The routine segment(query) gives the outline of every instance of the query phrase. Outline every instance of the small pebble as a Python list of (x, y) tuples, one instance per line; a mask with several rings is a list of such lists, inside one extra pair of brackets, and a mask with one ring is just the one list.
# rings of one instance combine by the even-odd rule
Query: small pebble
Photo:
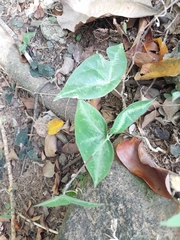
[(46, 43), (48, 48), (50, 49), (48, 50), (52, 50), (54, 46), (54, 45), (51, 41), (47, 41), (47, 43)]
[(68, 140), (66, 136), (61, 132), (57, 134), (56, 135), (56, 136), (61, 142), (65, 144), (68, 143)]
[(59, 163), (63, 166), (65, 166), (66, 165), (68, 161), (65, 154), (63, 152), (59, 157)]
[(61, 180), (62, 183), (67, 183), (69, 179), (69, 173), (67, 173)]
[(172, 144), (174, 145), (170, 145), (170, 152), (173, 156), (177, 158), (178, 157), (180, 156), (180, 145), (176, 145)]

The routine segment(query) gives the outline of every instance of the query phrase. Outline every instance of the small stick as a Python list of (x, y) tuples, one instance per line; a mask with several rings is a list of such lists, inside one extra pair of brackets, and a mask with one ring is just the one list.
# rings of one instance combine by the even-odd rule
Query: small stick
[(28, 222), (33, 224), (38, 227), (50, 232), (56, 234), (58, 234), (58, 232), (54, 230), (48, 228), (47, 230), (46, 227), (43, 226), (38, 223), (32, 221), (24, 216), (20, 213), (17, 213), (20, 217), (24, 219)]
[(81, 155), (77, 157), (69, 163), (62, 168), (62, 172), (63, 171), (67, 168), (71, 166), (76, 163), (82, 159)]
[(4, 145), (4, 153), (6, 161), (7, 169), (8, 173), (9, 185), (9, 194), (10, 198), (11, 214), (11, 239), (16, 239), (16, 233), (14, 225), (15, 219), (15, 210), (14, 205), (15, 207), (15, 202), (13, 192), (13, 180), (11, 164), (8, 154), (9, 154), (8, 147), (8, 143), (6, 134), (4, 126), (3, 126), (1, 118), (0, 119), (0, 128), (2, 136), (2, 138)]

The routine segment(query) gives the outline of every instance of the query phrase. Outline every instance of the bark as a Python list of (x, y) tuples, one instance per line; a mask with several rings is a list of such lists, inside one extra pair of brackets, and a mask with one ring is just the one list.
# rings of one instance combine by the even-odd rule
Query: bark
[[(44, 78), (33, 78), (30, 73), (30, 67), (28, 63), (22, 63), (21, 61), (20, 54), (13, 40), (0, 25), (0, 66), (2, 66), (7, 74), (20, 86), (26, 89), (33, 95), (38, 92), (38, 91), (48, 80)], [(47, 83), (41, 92), (41, 97), (40, 98), (43, 103), (45, 107), (51, 110), (58, 116), (62, 119), (65, 120), (69, 119), (71, 122), (74, 121), (74, 117), (76, 109), (77, 101), (76, 99), (63, 99), (53, 102), (54, 98), (60, 90), (56, 89), (55, 84)]]

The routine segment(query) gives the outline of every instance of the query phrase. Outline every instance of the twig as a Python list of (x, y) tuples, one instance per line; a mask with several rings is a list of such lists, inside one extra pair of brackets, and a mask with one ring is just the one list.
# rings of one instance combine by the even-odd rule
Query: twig
[(63, 171), (67, 168), (71, 166), (76, 163), (82, 159), (81, 155), (77, 157), (66, 165), (66, 166), (63, 167), (62, 170)]
[(78, 171), (75, 175), (74, 173), (73, 176), (69, 182), (68, 182), (63, 190), (63, 194), (67, 193), (66, 192), (69, 188), (72, 183), (76, 178), (82, 171), (92, 158), (94, 156), (91, 155), (88, 159)]
[(5, 129), (2, 123), (1, 118), (0, 119), (0, 128), (2, 136), (2, 138), (4, 145), (4, 153), (6, 161), (7, 169), (8, 173), (9, 185), (9, 194), (10, 198), (11, 214), (11, 238), (12, 240), (16, 238), (16, 233), (14, 225), (15, 219), (15, 210), (14, 205), (15, 207), (15, 202), (13, 192), (13, 180), (11, 164), (8, 154), (9, 154), (8, 147), (8, 143), (6, 134)]
[(38, 227), (50, 232), (56, 234), (58, 234), (58, 232), (49, 228), (47, 230), (46, 227), (43, 226), (38, 223), (37, 223), (33, 221), (32, 221), (24, 216), (20, 213), (16, 213), (19, 214), (17, 215), (24, 219), (28, 222), (33, 224)]

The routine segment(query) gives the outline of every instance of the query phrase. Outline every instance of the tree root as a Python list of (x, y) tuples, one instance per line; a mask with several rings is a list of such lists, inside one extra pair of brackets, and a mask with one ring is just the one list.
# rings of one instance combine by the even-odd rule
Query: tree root
[(16, 83), (19, 86), (26, 90), (33, 96), (38, 93), (38, 90), (43, 86), (44, 86), (41, 92), (39, 93), (41, 97), (40, 100), (44, 105), (44, 106), (52, 111), (63, 120), (68, 120), (68, 119), (72, 122), (74, 121), (74, 117), (76, 109), (77, 101), (76, 99), (61, 99), (57, 101), (53, 101), (55, 97), (59, 92), (60, 90), (56, 89), (54, 85), (48, 82), (48, 80), (42, 77), (37, 78), (33, 78), (30, 73), (30, 68), (28, 63), (22, 63), (20, 58), (20, 54), (13, 40), (0, 25), (0, 65), (5, 71)]

